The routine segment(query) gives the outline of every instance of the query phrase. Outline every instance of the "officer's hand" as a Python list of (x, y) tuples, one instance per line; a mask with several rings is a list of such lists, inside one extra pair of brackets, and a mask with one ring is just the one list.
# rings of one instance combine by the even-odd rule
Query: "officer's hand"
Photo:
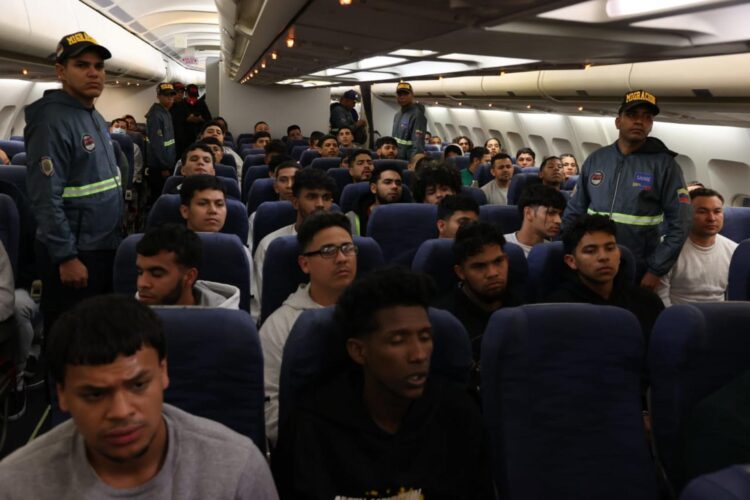
[(88, 283), (88, 271), (85, 265), (77, 258), (59, 264), (59, 270), (61, 282), (64, 286), (69, 286), (77, 289), (86, 287)]
[(660, 277), (650, 272), (646, 272), (641, 281), (640, 286), (647, 289), (654, 291), (660, 282)]

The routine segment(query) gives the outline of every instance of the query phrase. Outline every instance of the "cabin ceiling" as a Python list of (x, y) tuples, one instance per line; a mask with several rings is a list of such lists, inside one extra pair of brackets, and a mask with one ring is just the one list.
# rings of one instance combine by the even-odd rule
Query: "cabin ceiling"
[[(268, 85), (280, 83), (308, 87), (463, 75), (536, 70), (581, 68), (587, 64), (601, 65), (747, 52), (750, 47), (750, 4), (739, 0), (589, 0), (584, 2), (565, 0), (355, 0), (348, 6), (341, 6), (338, 0), (238, 0), (234, 26), (222, 18), (224, 62), (230, 77), (245, 84)], [(430, 52), (393, 56), (393, 52), (405, 49)], [(294, 48), (286, 47), (290, 27), (294, 29)], [(243, 14), (254, 9), (248, 23), (243, 24)], [(217, 0), (218, 5), (232, 0)]]

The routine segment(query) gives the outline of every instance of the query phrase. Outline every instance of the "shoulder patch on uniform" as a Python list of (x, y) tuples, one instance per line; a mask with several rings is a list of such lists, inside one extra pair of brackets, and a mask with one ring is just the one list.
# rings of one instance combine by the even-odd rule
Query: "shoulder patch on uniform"
[(92, 152), (96, 149), (96, 144), (93, 137), (89, 134), (85, 134), (82, 136), (81, 143), (83, 148), (88, 152)]
[(156, 135), (159, 136), (163, 136), (163, 131), (160, 129), (159, 129), (156, 131)]
[(691, 202), (689, 192), (686, 188), (680, 188), (677, 190), (677, 194), (679, 203), (690, 204), (691, 204)]
[(604, 178), (604, 173), (601, 171), (597, 171), (593, 172), (590, 178), (590, 182), (593, 186), (597, 186), (600, 185)]
[(50, 177), (54, 174), (54, 165), (50, 157), (45, 156), (40, 158), (40, 163), (39, 161), (40, 168), (42, 172), (45, 176)]

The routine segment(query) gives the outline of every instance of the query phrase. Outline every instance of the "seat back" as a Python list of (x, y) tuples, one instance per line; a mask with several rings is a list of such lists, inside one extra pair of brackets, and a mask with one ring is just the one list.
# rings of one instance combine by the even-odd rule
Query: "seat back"
[[(412, 255), (424, 241), (437, 237), (436, 219), (437, 215), (437, 206), (429, 204), (397, 203), (377, 207), (371, 213), (367, 227), (367, 236), (372, 237), (381, 247), (385, 261), (389, 263), (407, 263), (401, 261), (401, 256)], [(408, 265), (411, 265), (411, 257), (408, 257)]]
[(750, 207), (726, 207), (724, 210), (724, 224), (720, 232), (724, 236), (738, 243), (746, 239), (750, 238)]
[[(234, 179), (226, 177), (221, 177), (217, 176), (216, 178), (220, 180), (225, 187), (226, 191), (226, 197), (240, 201), (240, 195), (238, 182)], [(186, 177), (173, 175), (166, 179), (163, 187), (162, 194), (179, 194), (179, 188)]]
[(540, 171), (540, 167), (521, 167), (522, 173), (529, 174), (533, 174), (538, 177), (539, 171)]
[(339, 202), (344, 189), (347, 185), (352, 184), (352, 178), (349, 172), (348, 168), (337, 167), (327, 170), (326, 174), (335, 180), (337, 187), (337, 189), (334, 197), (337, 202)]
[[(240, 308), (249, 312), (250, 298), (250, 276), (251, 268), (244, 245), (234, 234), (206, 233), (197, 233), (202, 241), (202, 259), (197, 279), (233, 285), (240, 289)], [(144, 235), (140, 233), (127, 236), (120, 245), (116, 253), (113, 274), (113, 288), (116, 293), (121, 293), (132, 296), (137, 292), (136, 249), (137, 244)]]
[(262, 203), (273, 201), (278, 201), (279, 197), (274, 188), (274, 179), (270, 178), (265, 178), (261, 179), (257, 179), (250, 187), (247, 198), (247, 213), (248, 215), (256, 211)]
[(491, 172), (491, 164), (481, 164), (475, 173), (474, 177), (476, 180), (479, 187), (481, 187), (488, 183), (495, 179), (494, 178)]
[(507, 201), (509, 205), (517, 205), (523, 190), (529, 183), (538, 182), (538, 174), (528, 173), (521, 174), (517, 174), (513, 176), (508, 189)]
[[(304, 311), (295, 323), (288, 338), (284, 349), (281, 368), (279, 395), (279, 428), (283, 428), (283, 424), (307, 391), (337, 375), (351, 365), (333, 320), (333, 307)], [(462, 324), (448, 312), (437, 309), (430, 308), (428, 312), (433, 329), (433, 350), (430, 368), (430, 373), (450, 379), (462, 385), (466, 385), (472, 361), (472, 354), (468, 336)]]
[(300, 161), (302, 155), (304, 151), (306, 151), (309, 147), (310, 146), (306, 144), (304, 145), (297, 145), (292, 147), (290, 154), (294, 160), (299, 161)]
[(128, 182), (125, 187), (128, 189), (132, 188), (133, 173), (135, 168), (133, 140), (128, 134), (112, 134), (111, 138), (114, 142), (118, 143), (121, 151), (125, 156), (129, 164)]
[[(264, 276), (273, 276), (273, 280), (263, 280), (262, 300), (260, 320), (261, 324), (267, 319), (300, 284), (309, 282), (309, 276), (301, 271), (297, 261), (300, 251), (296, 236), (284, 236), (274, 240), (268, 248), (262, 271)], [(370, 238), (354, 236), (353, 241), (360, 248), (357, 257), (357, 275), (361, 276), (369, 271), (382, 267), (384, 263), (382, 253), (376, 242)]]
[(265, 153), (260, 154), (248, 154), (244, 156), (243, 165), (243, 171), (249, 167), (257, 165), (261, 165), (265, 163)]
[(18, 264), (20, 237), (20, 218), (18, 209), (15, 203), (11, 197), (5, 194), (0, 194), (0, 239), (9, 258), (15, 279), (18, 280)]
[[(432, 276), (437, 286), (439, 295), (448, 293), (455, 288), (459, 280), (454, 271), (455, 259), (453, 252), (453, 239), (445, 238), (437, 238), (425, 241), (421, 244), (414, 257), (411, 267), (413, 271), (424, 272)], [(524, 297), (528, 271), (525, 257), (521, 248), (512, 243), (506, 243), (504, 250), (508, 257), (508, 288), (517, 296)]]
[(164, 395), (164, 401), (192, 414), (218, 422), (251, 439), (260, 450), (265, 450), (263, 359), (258, 333), (250, 315), (246, 311), (206, 308), (167, 308), (157, 307), (153, 309), (163, 322), (168, 350), (168, 365), (170, 384)]
[(467, 156), (455, 156), (446, 159), (446, 162), (452, 166), (457, 170), (463, 170), (469, 167), (470, 162), (470, 158)]
[(220, 163), (227, 166), (231, 168), (236, 172), (237, 164), (236, 160), (233, 155), (229, 154), (225, 154), (222, 158)]
[(473, 198), (480, 207), (487, 204), (487, 199), (486, 195), (480, 188), (476, 187), (469, 187), (463, 186), (460, 194)]
[(373, 159), (373, 168), (377, 168), (379, 166), (383, 166), (387, 165), (387, 166), (396, 168), (403, 173), (403, 171), (408, 169), (408, 161), (404, 160), (394, 159)]
[[(184, 224), (184, 220), (181, 215), (179, 210), (180, 202), (180, 196), (177, 194), (164, 194), (157, 199), (148, 215), (147, 222), (147, 228), (154, 227), (166, 223), (171, 223)], [(237, 235), (241, 241), (247, 241), (248, 231), (248, 222), (245, 207), (240, 201), (230, 198), (226, 199), (227, 216), (224, 226), (220, 233)]]
[(710, 474), (700, 476), (689, 483), (680, 496), (680, 500), (735, 500), (744, 499), (750, 497), (750, 472), (746, 465), (735, 465)]
[(214, 168), (216, 176), (220, 178), (226, 178), (231, 179), (237, 181), (237, 173), (236, 168), (226, 164), (222, 163), (214, 164)]
[(683, 459), (685, 426), (694, 406), (750, 368), (750, 344), (747, 340), (747, 326), (750, 322), (750, 302), (723, 302), (671, 306), (661, 313), (654, 326), (650, 341), (648, 362), (651, 378), (651, 401), (654, 437), (659, 456), (669, 477), (678, 488), (684, 484), (685, 473)]
[[(561, 241), (535, 245), (527, 257), (528, 264), (527, 303), (541, 302), (562, 284), (569, 269), (564, 260), (564, 249)], [(634, 283), (636, 275), (635, 259), (631, 251), (626, 247), (618, 244), (621, 254), (620, 268), (618, 274), (618, 279), (625, 280), (629, 283)]]
[(640, 378), (645, 347), (639, 323), (633, 314), (622, 308), (584, 304), (544, 304), (499, 309), (491, 318), (483, 338), (481, 356), (481, 380), (484, 421), (490, 437), (493, 475), (502, 498), (531, 500), (596, 498), (617, 500), (658, 499), (657, 475), (643, 431)]
[(315, 150), (305, 150), (301, 155), (299, 161), (301, 167), (306, 167), (311, 164), (313, 160), (320, 157), (320, 153)]
[(741, 242), (735, 250), (733, 254), (730, 262), (727, 292), (727, 299), (735, 301), (750, 300), (750, 239)]
[(260, 179), (269, 178), (269, 169), (268, 165), (255, 165), (243, 170), (242, 179), (242, 201), (247, 203), (251, 187), (256, 180)]
[(0, 180), (3, 181), (8, 182), (14, 185), (26, 196), (28, 196), (28, 192), (26, 186), (26, 176), (27, 170), (26, 166), (20, 165), (0, 165)]
[(243, 146), (241, 149), (241, 154), (240, 156), (246, 159), (247, 155), (255, 155), (253, 156), (265, 155), (265, 149), (263, 148), (255, 148)]
[(498, 226), (504, 235), (510, 233), (520, 230), (522, 223), (522, 218), (516, 205), (485, 205), (480, 207), (480, 211), (479, 215), (482, 222), (486, 222)]
[(11, 159), (10, 165), (21, 165), (26, 166), (27, 162), (27, 157), (26, 152), (22, 152), (15, 154)]
[(339, 167), (341, 162), (341, 158), (337, 157), (327, 157), (323, 158), (319, 157), (320, 158), (314, 158), (310, 164), (311, 167), (320, 170), (327, 171), (330, 169)]
[(566, 190), (569, 191), (573, 190), (578, 180), (579, 176), (577, 175), (572, 175), (567, 178), (563, 183), (561, 187), (562, 190)]
[(253, 226), (252, 245), (253, 256), (261, 240), (267, 235), (285, 226), (295, 223), (297, 214), (290, 201), (268, 201), (258, 205)]
[(9, 158), (11, 158), (17, 154), (25, 151), (25, 143), (20, 141), (4, 140), (0, 140), (0, 148), (6, 153)]

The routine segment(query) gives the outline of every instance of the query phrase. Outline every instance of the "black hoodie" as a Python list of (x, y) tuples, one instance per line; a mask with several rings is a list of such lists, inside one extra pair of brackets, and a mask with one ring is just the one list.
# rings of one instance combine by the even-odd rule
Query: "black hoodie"
[(424, 499), (480, 499), (493, 498), (486, 445), (480, 414), (476, 406), (461, 388), (430, 375), (423, 396), (414, 401), (397, 433), (389, 434), (375, 424), (363, 403), (363, 385), (361, 371), (343, 375), (317, 390), (312, 391), (280, 433), (278, 447), (271, 462), (281, 499), (332, 499), (338, 496), (354, 498), (380, 498), (394, 496), (401, 491), (420, 490)]

